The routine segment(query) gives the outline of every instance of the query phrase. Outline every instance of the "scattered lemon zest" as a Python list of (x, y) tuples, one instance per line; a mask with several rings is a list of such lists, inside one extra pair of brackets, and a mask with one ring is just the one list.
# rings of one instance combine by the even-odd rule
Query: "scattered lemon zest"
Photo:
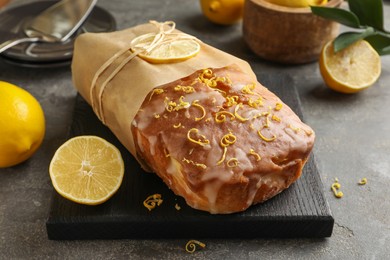
[(166, 109), (168, 112), (172, 112), (176, 106), (177, 105), (176, 102), (169, 100), (169, 98), (167, 97), (165, 97), (164, 102), (166, 106)]
[(230, 132), (229, 133), (223, 136), (220, 142), (220, 143), (222, 147), (226, 147), (230, 145), (235, 143), (237, 139), (235, 135)]
[(215, 114), (215, 120), (217, 123), (221, 123), (226, 121), (226, 115), (229, 115), (230, 116), (230, 120), (233, 121), (235, 118), (234, 114), (230, 113), (232, 112), (224, 111), (220, 111)]
[(195, 92), (195, 91), (194, 87), (190, 86), (186, 86), (178, 85), (174, 87), (174, 90), (177, 91), (182, 91), (188, 94), (191, 93)]
[(220, 141), (220, 144), (223, 148), (223, 153), (220, 160), (217, 162), (217, 166), (218, 165), (222, 164), (225, 160), (226, 159), (227, 147), (235, 143), (237, 139), (235, 135), (231, 133), (231, 132), (229, 129), (230, 132), (222, 137)]
[(150, 211), (156, 207), (161, 205), (163, 201), (161, 198), (161, 194), (154, 194), (149, 196), (144, 200), (143, 205)]
[(227, 83), (225, 82), (231, 83), (230, 79), (229, 79), (226, 77), (216, 77), (211, 69), (204, 69), (200, 74), (198, 77), (199, 80), (206, 85), (211, 88), (224, 94), (224, 96), (226, 96), (226, 92), (222, 90), (217, 88), (218, 82)]
[(277, 137), (273, 134), (271, 138), (269, 138), (265, 137), (261, 132), (262, 130), (263, 129), (257, 131), (257, 132), (261, 139), (262, 139), (267, 142), (270, 142), (275, 140), (276, 138)]
[(158, 114), (154, 114), (154, 116), (156, 119), (160, 118), (160, 115)]
[(200, 139), (196, 140), (190, 137), (191, 133), (192, 133), (198, 134), (199, 130), (196, 128), (192, 128), (188, 131), (187, 136), (188, 140), (199, 145), (204, 146), (209, 144), (211, 142), (203, 135), (200, 134), (198, 135), (204, 139), (203, 141)]
[(149, 102), (151, 100), (154, 94), (158, 94), (157, 95), (164, 93), (164, 90), (159, 88), (157, 88), (153, 90), (149, 98)]
[(335, 178), (335, 182), (331, 185), (331, 189), (333, 192), (336, 198), (342, 198), (343, 196), (343, 191), (342, 193), (339, 189), (341, 188), (341, 184), (339, 183), (337, 178)]
[(269, 117), (267, 114), (266, 119), (266, 121), (264, 125), (262, 126), (265, 128), (269, 128)]
[(184, 99), (186, 97), (182, 96), (179, 98), (179, 102), (181, 102), (173, 109), (176, 111), (181, 110), (179, 109), (184, 109), (190, 107), (190, 103), (189, 102), (185, 102)]
[(199, 241), (195, 240), (191, 240), (187, 242), (185, 246), (185, 250), (189, 253), (194, 253), (196, 251), (196, 247), (198, 246), (202, 248), (205, 248), (206, 246), (205, 244)]
[(203, 119), (206, 115), (206, 111), (204, 107), (198, 103), (199, 101), (200, 100), (195, 100), (192, 102), (192, 106), (199, 107), (197, 108), (201, 109), (202, 113), (203, 113), (201, 117), (197, 117), (196, 116), (195, 121), (199, 121)]
[(292, 131), (293, 129), (295, 133), (298, 133), (301, 129), (299, 127), (295, 127), (290, 124), (287, 126), (292, 129)]
[(260, 161), (261, 160), (261, 156), (256, 152), (255, 153), (254, 149), (250, 149), (250, 150), (249, 154), (255, 156), (256, 160), (256, 161)]
[(194, 165), (195, 166), (199, 167), (203, 169), (206, 169), (207, 167), (206, 165), (201, 163), (197, 163), (184, 157), (182, 161), (187, 163), (190, 164)]
[(263, 102), (262, 97), (259, 97), (259, 98), (253, 101), (252, 98), (249, 98), (248, 105), (254, 108), (258, 108), (259, 106), (263, 106)]
[(173, 127), (176, 128), (180, 128), (182, 126), (180, 121), (178, 124), (174, 124)]
[(199, 79), (195, 79), (190, 85), (191, 86), (196, 85), (199, 81)]
[(241, 92), (245, 94), (249, 94), (256, 95), (256, 93), (252, 91), (255, 89), (255, 85), (256, 84), (252, 83), (250, 84), (249, 84), (245, 86), (241, 89)]
[(367, 178), (362, 178), (358, 183), (359, 185), (363, 185), (367, 184)]
[(254, 115), (252, 119), (256, 119), (264, 115), (262, 113), (258, 113)]
[(216, 89), (215, 87), (217, 86), (217, 81), (213, 79), (204, 79), (204, 83), (209, 87), (211, 88), (215, 88)]
[(206, 119), (205, 122), (209, 122), (213, 119), (210, 117)]
[(234, 116), (239, 120), (243, 122), (250, 120), (250, 118), (245, 118), (238, 114), (239, 107), (240, 108), (244, 107), (243, 106), (243, 105), (244, 104), (240, 103), (236, 105), (234, 112)]
[(223, 153), (220, 160), (217, 162), (217, 165), (219, 165), (223, 163), (226, 157), (227, 149), (226, 145), (225, 147), (222, 148), (224, 148)]
[(232, 158), (227, 161), (227, 166), (232, 168), (233, 167), (237, 167), (239, 163), (238, 159), (236, 158)]
[(164, 102), (166, 106), (166, 110), (169, 112), (178, 111), (182, 109), (184, 109), (190, 107), (190, 103), (184, 101), (184, 96), (181, 96), (179, 99), (179, 104), (178, 104), (175, 102), (168, 99), (170, 98), (166, 97), (165, 98)]
[(311, 130), (304, 130), (307, 136), (311, 136), (313, 133), (313, 131)]
[(223, 94), (223, 96), (226, 96), (226, 92), (222, 90), (217, 88), (212, 88), (215, 90)]
[(226, 77), (217, 77), (214, 79), (217, 83), (220, 82), (225, 83), (229, 83), (230, 81), (231, 80)]
[(230, 107), (237, 104), (237, 102), (239, 99), (239, 97), (237, 96), (227, 96), (226, 99), (227, 103), (226, 104), (227, 107)]
[(282, 103), (276, 103), (275, 108), (273, 108), (277, 111), (280, 111), (282, 109), (283, 105)]
[(202, 80), (205, 78), (206, 75), (206, 78), (212, 78), (214, 75), (212, 70), (210, 69), (203, 69), (200, 75), (199, 74), (199, 79)]
[(273, 121), (280, 122), (281, 122), (281, 120), (278, 116), (274, 115), (271, 116), (273, 117), (271, 117)]
[(178, 204), (177, 202), (175, 205), (175, 209), (179, 211), (181, 208)]

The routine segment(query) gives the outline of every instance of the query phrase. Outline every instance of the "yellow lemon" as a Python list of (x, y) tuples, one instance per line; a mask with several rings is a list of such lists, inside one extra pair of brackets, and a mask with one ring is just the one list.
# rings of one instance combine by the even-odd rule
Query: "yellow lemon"
[(320, 55), (319, 64), (321, 74), (327, 86), (336, 91), (344, 93), (353, 93), (358, 92), (371, 86), (378, 80), (381, 72), (381, 60), (378, 54), (368, 42), (364, 40), (361, 40), (336, 53), (334, 51), (332, 41), (325, 44)]
[(303, 7), (316, 6), (328, 4), (326, 3), (329, 1), (325, 0), (266, 0), (269, 2), (278, 5), (289, 7), (296, 7), (298, 8)]
[[(157, 64), (168, 63), (173, 63), (183, 61), (191, 58), (195, 56), (199, 53), (200, 49), (200, 44), (193, 39), (176, 39), (172, 40), (169, 40), (165, 43), (158, 45), (150, 51), (146, 53), (141, 52), (138, 56), (147, 61), (151, 63)], [(142, 35), (131, 41), (132, 51), (143, 50), (152, 44), (155, 38), (156, 34), (152, 33)]]
[(211, 21), (217, 24), (224, 25), (230, 25), (235, 23), (242, 19), (243, 13), (244, 0), (200, 0), (200, 3), (203, 14)]
[(0, 81), (0, 167), (9, 167), (20, 163), (28, 159), (34, 154), (41, 144), (43, 140), (45, 132), (45, 120), (43, 111), (39, 103), (30, 93), (23, 89), (7, 82)]
[(50, 177), (55, 190), (64, 197), (70, 200), (81, 204), (92, 205), (100, 204), (108, 200), (120, 187), (124, 174), (124, 163), (119, 150), (113, 145), (100, 137), (94, 136), (78, 136), (70, 139), (57, 149), (51, 161), (49, 168)]

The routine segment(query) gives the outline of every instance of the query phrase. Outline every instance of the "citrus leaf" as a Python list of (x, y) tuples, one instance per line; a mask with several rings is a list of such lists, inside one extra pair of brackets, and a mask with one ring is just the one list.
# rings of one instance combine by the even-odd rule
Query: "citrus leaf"
[(338, 8), (325, 7), (315, 6), (310, 6), (311, 10), (314, 14), (319, 16), (323, 18), (330, 19), (347, 26), (354, 28), (361, 28), (359, 20), (357, 16), (353, 13), (347, 10), (342, 9)]
[(377, 33), (373, 30), (374, 29), (370, 27), (365, 30), (366, 31), (358, 32), (346, 32), (341, 34), (335, 39), (333, 43), (334, 51), (337, 52), (347, 47), (353, 43), (357, 41), (365, 38), (372, 35), (373, 35)]
[(361, 24), (373, 27), (379, 30), (384, 30), (383, 23), (384, 23), (383, 12), (383, 5), (382, 0), (348, 0), (349, 8), (359, 19)]
[(381, 34), (376, 34), (374, 35), (369, 36), (364, 40), (367, 40), (378, 53), (380, 55), (385, 55), (390, 54), (390, 36), (386, 36)]

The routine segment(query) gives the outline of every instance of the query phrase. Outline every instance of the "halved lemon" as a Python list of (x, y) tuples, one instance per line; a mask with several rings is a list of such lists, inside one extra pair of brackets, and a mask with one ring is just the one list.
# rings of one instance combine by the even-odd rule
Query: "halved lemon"
[(326, 5), (328, 1), (329, 0), (266, 0), (269, 2), (278, 5), (289, 7), (293, 7), (300, 8), (304, 7), (315, 6)]
[(195, 56), (199, 53), (200, 49), (200, 44), (193, 39), (175, 39), (171, 37), (173, 36), (166, 35), (167, 39), (166, 41), (158, 45), (149, 52), (145, 51), (153, 42), (156, 36), (156, 33), (150, 33), (148, 34), (142, 35), (134, 39), (131, 43), (132, 48), (130, 49), (133, 51), (141, 51), (138, 56), (147, 61), (151, 63), (157, 64), (166, 63), (173, 63), (183, 61), (191, 58)]
[(119, 151), (114, 145), (99, 137), (95, 136), (78, 136), (69, 140), (57, 149), (51, 161), (49, 169), (51, 181), (55, 189), (59, 194), (68, 199), (77, 203), (89, 205), (95, 205), (100, 204), (108, 200), (119, 188), (122, 182), (124, 174), (124, 165), (123, 160)]
[(378, 54), (368, 42), (364, 40), (361, 40), (336, 53), (334, 52), (333, 43), (332, 41), (328, 42), (323, 48), (320, 57), (319, 63), (320, 71), (325, 82), (329, 87), (336, 91), (344, 93), (356, 93), (373, 85), (379, 78), (381, 71), (381, 60)]

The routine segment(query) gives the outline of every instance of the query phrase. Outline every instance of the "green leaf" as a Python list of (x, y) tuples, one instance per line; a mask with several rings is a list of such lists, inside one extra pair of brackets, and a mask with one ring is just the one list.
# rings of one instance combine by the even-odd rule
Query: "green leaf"
[(373, 30), (374, 29), (370, 27), (365, 30), (366, 31), (358, 32), (346, 32), (341, 34), (335, 39), (333, 43), (334, 51), (337, 52), (347, 47), (357, 41), (365, 38), (372, 35), (376, 34), (377, 33)]
[(357, 17), (359, 17), (360, 23), (363, 25), (374, 27), (376, 29), (384, 31), (383, 5), (382, 0), (348, 0), (349, 8), (352, 12), (356, 14)]
[(315, 6), (311, 6), (311, 12), (315, 14), (326, 19), (334, 20), (335, 21), (344, 25), (354, 28), (361, 28), (359, 20), (357, 16), (353, 13), (347, 10), (337, 8), (325, 7)]
[(368, 37), (364, 39), (369, 42), (372, 46), (378, 53), (380, 55), (385, 55), (390, 54), (390, 35), (376, 34), (374, 35), (368, 36)]

